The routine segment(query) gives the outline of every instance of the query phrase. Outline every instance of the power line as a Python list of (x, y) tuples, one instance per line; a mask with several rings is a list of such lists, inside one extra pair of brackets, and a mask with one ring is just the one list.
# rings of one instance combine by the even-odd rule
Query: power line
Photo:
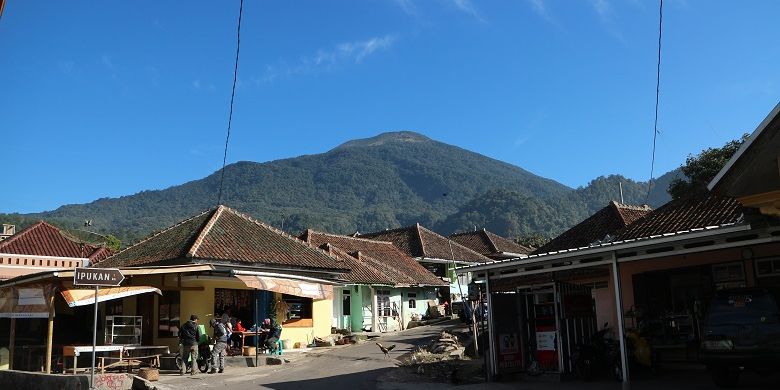
[(660, 93), (660, 76), (661, 58), (662, 36), (663, 6), (663, 0), (660, 0), (659, 9), (658, 45), (657, 60), (657, 69), (656, 92), (655, 111), (652, 154), (651, 165), (650, 178), (648, 182), (648, 186), (645, 203), (648, 203), (651, 188), (654, 174), (654, 167), (658, 129), (657, 127), (658, 123), (658, 117)]
[(237, 27), (237, 42), (235, 60), (234, 73), (231, 96), (230, 103), (229, 115), (225, 145), (224, 149), (223, 164), (221, 170), (221, 175), (217, 205), (221, 204), (223, 189), (227, 153), (231, 129), (235, 93), (237, 81), (237, 77), (239, 61), (240, 45), (240, 33), (243, 10), (243, 0), (240, 0), (240, 6)]

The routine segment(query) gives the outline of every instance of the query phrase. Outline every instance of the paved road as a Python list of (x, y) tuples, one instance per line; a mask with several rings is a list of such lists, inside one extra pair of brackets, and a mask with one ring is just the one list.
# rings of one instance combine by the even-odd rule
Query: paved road
[(412, 329), (383, 336), (379, 341), (385, 345), (396, 344), (390, 358), (386, 358), (376, 345), (372, 342), (312, 352), (302, 356), (285, 355), (291, 362), (282, 366), (267, 366), (247, 368), (228, 368), (224, 374), (202, 374), (194, 378), (179, 376), (175, 374), (163, 374), (159, 383), (161, 388), (179, 389), (187, 388), (199, 389), (203, 388), (258, 389), (292, 390), (315, 389), (339, 390), (343, 389), (350, 390), (377, 389), (377, 377), (395, 368), (395, 358), (410, 351), (443, 330), (459, 324), (456, 320), (451, 322)]
[[(566, 382), (523, 379), (512, 383), (502, 383), (478, 384), (454, 387), (443, 383), (420, 383), (377, 381), (379, 377), (396, 369), (396, 357), (408, 352), (443, 330), (460, 324), (456, 321), (385, 335), (379, 341), (385, 344), (397, 344), (390, 359), (385, 359), (378, 347), (372, 342), (356, 345), (324, 349), (305, 354), (288, 354), (284, 356), (292, 361), (282, 366), (273, 366), (230, 368), (223, 374), (202, 374), (195, 378), (183, 377), (176, 374), (163, 374), (160, 383), (160, 389), (205, 389), (209, 388), (297, 390), (319, 389), (334, 390), (358, 390), (369, 389), (392, 390), (435, 390), (442, 389), (475, 390), (479, 389), (500, 390), (507, 389), (542, 390), (621, 390), (620, 384), (613, 381), (593, 382), (570, 381)], [(716, 389), (705, 371), (670, 371), (657, 378), (645, 378), (637, 377), (632, 386), (632, 390), (701, 390)], [(739, 388), (752, 390), (765, 389), (780, 389), (780, 373), (768, 377), (746, 374)]]

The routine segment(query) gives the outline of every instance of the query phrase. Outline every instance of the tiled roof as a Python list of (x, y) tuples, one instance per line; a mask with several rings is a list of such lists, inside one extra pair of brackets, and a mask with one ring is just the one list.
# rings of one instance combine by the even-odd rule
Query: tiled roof
[(507, 258), (501, 253), (521, 254), (529, 254), (533, 250), (489, 231), (485, 229), (476, 231), (452, 234), (450, 238), (456, 242), (485, 256), (492, 258)]
[(299, 269), (345, 271), (346, 267), (343, 262), (321, 250), (268, 225), (262, 223), (232, 209), (221, 205), (216, 208), (190, 218), (153, 235), (138, 243), (97, 264), (97, 266), (106, 267), (200, 263), (217, 263)]
[(742, 219), (743, 208), (736, 199), (709, 193), (705, 195), (688, 197), (673, 200), (646, 215), (620, 231), (616, 235), (615, 240), (623, 240), (647, 237), (706, 227), (738, 222)]
[(418, 258), (427, 258), (459, 261), (476, 263), (481, 262), (488, 262), (490, 259), (462, 245), (436, 233), (418, 224), (407, 227), (359, 235), (360, 238), (366, 238), (374, 240), (388, 241), (394, 244), (405, 253), (410, 256)]
[(44, 221), (40, 221), (0, 242), (0, 253), (21, 254), (40, 256), (45, 256), (79, 258), (87, 258), (93, 261), (99, 260), (112, 253), (109, 249), (80, 242), (55, 226)]
[(349, 273), (344, 275), (344, 280), (357, 284), (382, 285), (395, 285), (399, 283), (391, 277), (392, 275), (384, 274), (375, 268), (364, 259), (360, 259), (330, 244), (321, 244), (320, 248), (327, 252), (331, 255), (343, 261), (346, 267), (350, 269)]
[(393, 285), (425, 285), (438, 286), (446, 284), (408, 255), (401, 251), (391, 242), (372, 240), (332, 234), (314, 231), (310, 229), (301, 234), (300, 239), (316, 246), (328, 244), (355, 257), (365, 260), (361, 264), (370, 266), (376, 269), (383, 275), (390, 278)]
[(535, 254), (544, 253), (574, 248), (586, 247), (595, 242), (605, 239), (608, 235), (613, 236), (620, 230), (649, 213), (652, 209), (648, 206), (638, 206), (622, 204), (613, 201), (605, 207), (583, 221), (558, 236), (549, 242), (534, 251)]

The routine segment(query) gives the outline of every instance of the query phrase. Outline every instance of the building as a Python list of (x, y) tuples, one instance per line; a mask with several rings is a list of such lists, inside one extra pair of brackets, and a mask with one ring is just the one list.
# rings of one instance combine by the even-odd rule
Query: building
[(506, 238), (502, 237), (483, 228), (483, 229), (470, 232), (456, 233), (449, 236), (450, 239), (486, 257), (496, 260), (516, 258), (530, 254), (533, 250)]
[(348, 263), (352, 272), (343, 277), (349, 281), (343, 287), (334, 289), (334, 327), (356, 330), (389, 331), (406, 329), (414, 319), (418, 320), (428, 314), (429, 307), (436, 305), (436, 289), (450, 285), (438, 278), (408, 255), (402, 252), (390, 242), (365, 239), (319, 232), (309, 229), (301, 234), (300, 239), (312, 245), (318, 246), (338, 258)]
[(2, 224), (2, 229), (0, 232), (0, 241), (2, 241), (6, 239), (15, 234), (16, 229), (15, 225), (9, 224)]
[(391, 242), (404, 253), (413, 258), (436, 276), (449, 283), (449, 289), (441, 289), (438, 297), (439, 303), (455, 301), (460, 301), (462, 296), (467, 294), (467, 286), (470, 281), (468, 273), (458, 278), (453, 270), (459, 266), (489, 262), (491, 259), (448, 238), (440, 235), (418, 224), (406, 227), (365, 234), (359, 234), (358, 237), (373, 240)]
[(10, 235), (0, 242), (0, 280), (6, 280), (17, 276), (49, 270), (60, 269), (71, 269), (75, 267), (86, 266), (93, 262), (101, 260), (112, 254), (108, 248), (88, 244), (81, 242), (64, 231), (44, 221), (40, 221), (14, 235), (15, 227), (11, 225), (3, 225), (4, 232)]
[[(572, 347), (588, 339), (603, 322), (612, 323), (620, 345), (624, 382), (630, 382), (625, 335), (629, 329), (646, 339), (659, 361), (695, 363), (701, 337), (699, 325), (706, 305), (717, 290), (751, 285), (780, 290), (780, 221), (775, 206), (780, 198), (780, 173), (777, 169), (777, 155), (780, 124), (778, 105), (709, 185), (712, 192), (674, 200), (655, 210), (649, 211), (614, 231), (610, 228), (591, 234), (595, 227), (580, 226), (552, 241), (549, 246), (525, 257), (466, 267), (457, 272), (470, 272), (489, 289), (491, 338), (490, 371), (493, 376), (536, 367), (565, 376), (572, 374)], [(590, 218), (594, 226), (601, 225), (595, 216)], [(615, 211), (601, 210), (602, 214)]]

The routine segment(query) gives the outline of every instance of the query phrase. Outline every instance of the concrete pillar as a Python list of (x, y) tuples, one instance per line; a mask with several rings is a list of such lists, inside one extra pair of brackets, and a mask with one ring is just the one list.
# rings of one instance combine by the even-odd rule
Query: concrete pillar
[(372, 317), (371, 332), (377, 332), (379, 328), (378, 327), (378, 313), (377, 296), (375, 287), (370, 287), (371, 297), (371, 305)]

